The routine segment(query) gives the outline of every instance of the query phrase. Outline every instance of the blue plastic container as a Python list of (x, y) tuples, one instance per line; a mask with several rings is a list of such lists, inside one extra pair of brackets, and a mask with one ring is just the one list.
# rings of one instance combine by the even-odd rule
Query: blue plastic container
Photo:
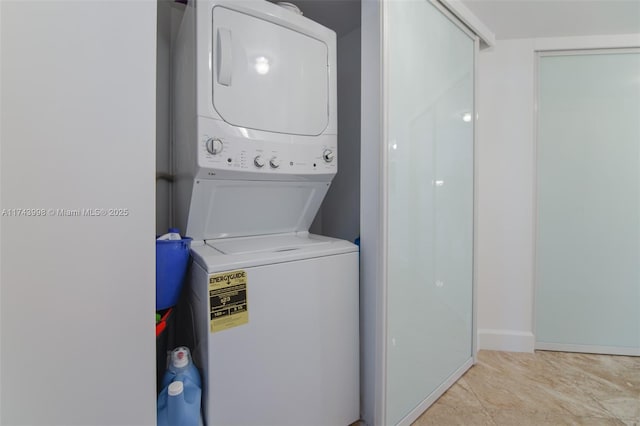
[(156, 310), (161, 310), (169, 308), (173, 306), (177, 303), (182, 287), (182, 283), (187, 270), (190, 252), (190, 244), (193, 239), (183, 236), (181, 240), (156, 240)]
[(157, 406), (157, 426), (198, 426), (202, 424), (200, 412), (201, 400), (201, 389), (188, 380), (183, 381), (174, 381), (159, 394)]

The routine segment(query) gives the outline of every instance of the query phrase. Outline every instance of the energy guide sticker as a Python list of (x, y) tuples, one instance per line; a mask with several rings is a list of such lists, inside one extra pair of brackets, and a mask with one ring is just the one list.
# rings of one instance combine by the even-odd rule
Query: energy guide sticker
[(210, 332), (213, 333), (248, 323), (247, 284), (246, 272), (241, 270), (227, 272), (209, 275), (209, 294), (210, 320)]

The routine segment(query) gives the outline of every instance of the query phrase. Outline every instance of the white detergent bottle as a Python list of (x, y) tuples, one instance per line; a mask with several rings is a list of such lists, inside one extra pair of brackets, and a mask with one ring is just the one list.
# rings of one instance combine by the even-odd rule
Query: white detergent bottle
[(191, 357), (190, 351), (186, 346), (181, 346), (174, 349), (171, 353), (171, 358), (166, 372), (163, 378), (161, 386), (163, 389), (176, 380), (184, 381), (188, 380), (198, 387), (201, 387), (201, 380), (199, 372), (197, 368), (194, 364)]
[(167, 233), (162, 235), (161, 236), (156, 239), (158, 240), (180, 240), (182, 239), (178, 228), (169, 228)]

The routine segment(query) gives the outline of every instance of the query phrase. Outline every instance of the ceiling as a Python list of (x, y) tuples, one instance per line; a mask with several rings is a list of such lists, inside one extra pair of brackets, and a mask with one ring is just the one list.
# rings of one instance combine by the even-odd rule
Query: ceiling
[[(448, 0), (453, 2), (460, 1), (494, 33), (497, 39), (552, 37), (640, 33), (640, 0)], [(332, 29), (341, 36), (360, 26), (360, 0), (284, 0), (295, 4), (301, 9), (304, 15)], [(276, 3), (280, 0), (269, 0)]]
[(640, 33), (640, 0), (462, 0), (463, 4), (475, 14), (495, 35), (497, 39), (552, 37)]

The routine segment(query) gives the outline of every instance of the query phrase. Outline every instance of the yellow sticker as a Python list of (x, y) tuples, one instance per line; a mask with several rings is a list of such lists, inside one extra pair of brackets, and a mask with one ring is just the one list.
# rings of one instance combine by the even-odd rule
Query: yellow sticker
[(209, 275), (209, 286), (210, 332), (213, 333), (248, 323), (247, 282), (246, 272), (242, 270), (236, 270), (215, 274)]

